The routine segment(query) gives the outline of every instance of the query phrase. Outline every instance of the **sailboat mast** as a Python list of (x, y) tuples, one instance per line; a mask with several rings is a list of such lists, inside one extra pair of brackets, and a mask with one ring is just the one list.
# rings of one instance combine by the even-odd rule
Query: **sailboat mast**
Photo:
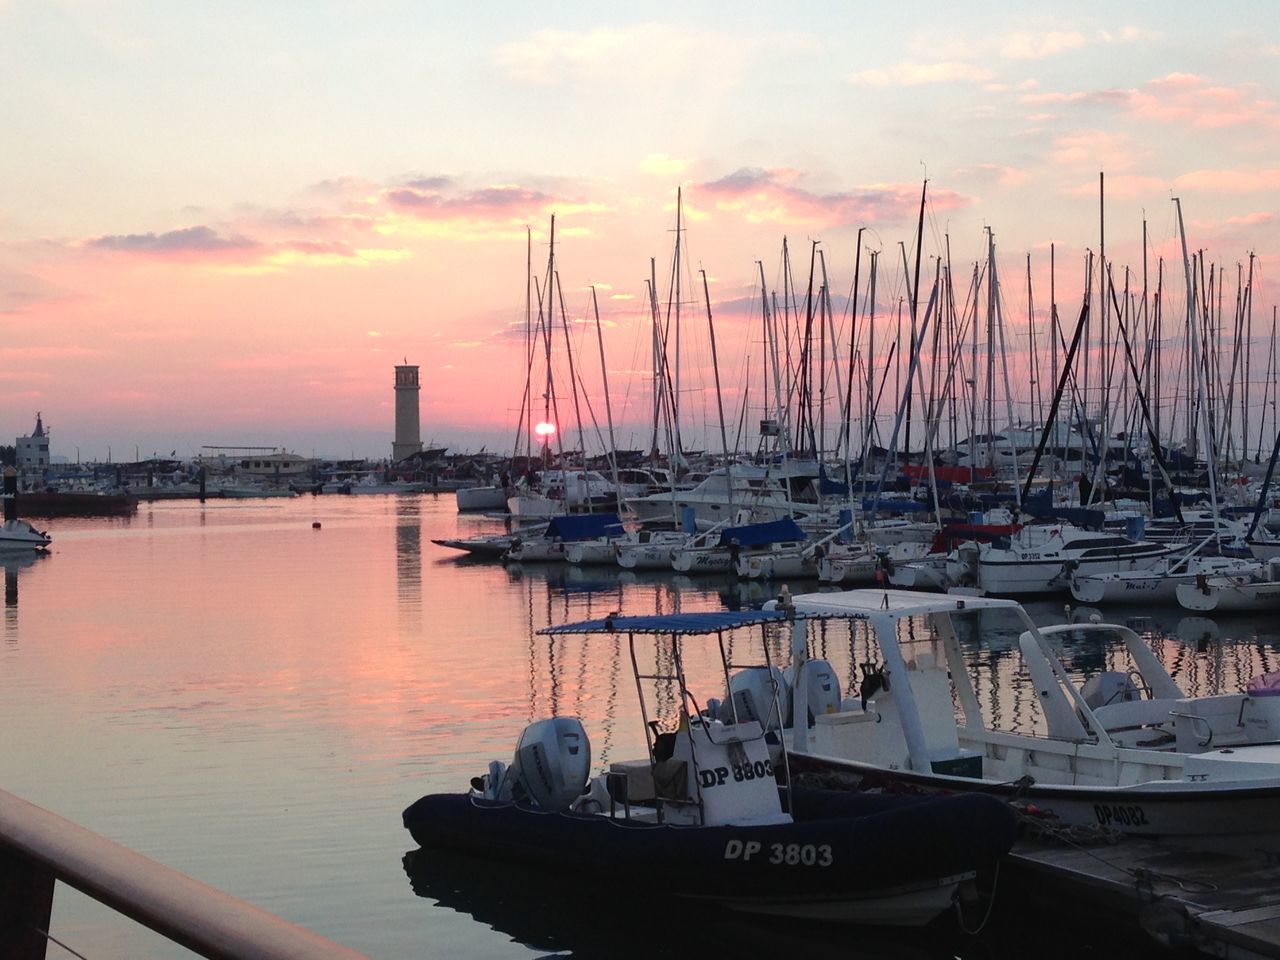
[[(615, 438), (604, 346), (595, 285), (591, 287), (593, 311), (595, 322), (600, 359), (602, 382), (605, 403), (609, 442), (608, 460), (610, 465), (616, 495), (621, 499), (621, 489), (618, 472), (617, 449)], [(623, 506), (619, 501), (619, 507)]]
[[(923, 224), (926, 205), (927, 187), (928, 179), (923, 180), (916, 235), (914, 273), (910, 292), (911, 300), (910, 306), (912, 363), (915, 359), (914, 353), (917, 348), (916, 338), (919, 319), (918, 313), (919, 289), (923, 239)], [(908, 395), (906, 431), (904, 446), (908, 460), (910, 456), (911, 418), (911, 399)], [(908, 379), (908, 390), (912, 385)]]
[[(553, 213), (550, 222), (550, 237), (547, 276), (539, 298), (540, 326), (542, 330), (545, 356), (544, 423), (551, 422), (551, 408), (554, 396), (551, 357), (552, 346), (549, 315), (553, 296), (552, 287), (554, 280), (554, 247), (555, 217)], [(543, 442), (543, 470), (549, 467), (550, 439), (548, 435)]]
[(731, 460), (725, 423), (714, 326), (710, 304), (708, 284), (705, 270), (700, 270), (703, 284), (714, 376), (719, 423), (727, 480), (727, 507), (729, 516), (733, 517), (733, 465)]
[[(852, 440), (852, 398), (855, 370), (858, 325), (857, 321), (861, 249), (861, 238), (865, 228), (859, 227), (855, 242), (855, 274), (853, 285), (850, 314), (850, 326), (847, 383), (845, 398), (843, 432), (843, 441), (845, 445), (846, 461), (850, 460)], [(851, 480), (846, 469), (846, 479), (851, 485)]]
[(871, 255), (869, 287), (870, 312), (867, 324), (868, 338), (866, 373), (866, 400), (864, 408), (864, 438), (862, 454), (862, 471), (865, 479), (867, 467), (867, 455), (874, 426), (873, 412), (874, 404), (875, 333), (877, 269), (879, 251), (873, 251)]
[(1219, 516), (1216, 477), (1216, 458), (1211, 439), (1207, 406), (1202, 400), (1208, 389), (1205, 370), (1200, 361), (1200, 348), (1196, 317), (1196, 300), (1192, 284), (1191, 264), (1188, 257), (1180, 198), (1173, 198), (1177, 209), (1178, 222), (1184, 262), (1184, 269), (1187, 279), (1188, 327), (1192, 353), (1192, 364), (1195, 369), (1198, 388), (1201, 395), (1199, 425), (1206, 447), (1205, 456), (1208, 472), (1211, 508), (1215, 519)]

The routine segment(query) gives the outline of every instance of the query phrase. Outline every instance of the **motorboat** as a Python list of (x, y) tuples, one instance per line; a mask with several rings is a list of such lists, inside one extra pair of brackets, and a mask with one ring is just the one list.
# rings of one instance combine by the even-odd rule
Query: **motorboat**
[(38, 530), (29, 522), (20, 518), (12, 517), (0, 524), (0, 551), (10, 552), (25, 551), (42, 551), (48, 549), (53, 538), (46, 532)]
[[(1280, 851), (1280, 697), (1256, 695), (1248, 690), (1198, 697), (1187, 697), (1140, 636), (1123, 625), (1092, 622), (1037, 627), (1017, 601), (1006, 599), (867, 589), (783, 597), (764, 606), (793, 616), (791, 645), (797, 683), (791, 690), (792, 703), (813, 702), (808, 662), (807, 623), (815, 617), (827, 618), (823, 642), (834, 643), (830, 618), (844, 617), (874, 644), (858, 688), (861, 694), (804, 714), (796, 710), (787, 736), (789, 768), (802, 784), (809, 774), (859, 790), (960, 793), (982, 792), (1032, 805), (1059, 826), (1097, 828), (1200, 847)], [(1035, 694), (1034, 710), (997, 716), (979, 704), (980, 665), (971, 670), (962, 649), (960, 636), (1007, 635), (1016, 631), (1016, 649)], [(1064, 641), (1095, 649), (1116, 648), (1105, 667), (1077, 683), (1056, 651)]]
[(693, 533), (678, 529), (651, 526), (647, 525), (621, 538), (615, 545), (614, 558), (618, 566), (625, 570), (671, 570), (673, 555), (676, 551), (689, 547), (708, 546), (714, 541), (715, 533), (711, 531)]
[(773, 521), (723, 527), (717, 540), (701, 545), (693, 543), (672, 550), (670, 567), (680, 573), (736, 573), (743, 577), (743, 569), (750, 569), (750, 559), (769, 556), (777, 549), (798, 547), (807, 540), (806, 534), (792, 518), (786, 517)]
[(505, 554), (505, 559), (517, 562), (542, 561), (564, 561), (567, 545), (574, 542), (596, 541), (603, 538), (620, 536), (624, 531), (621, 519), (617, 513), (587, 513), (583, 514), (567, 514), (552, 518), (540, 534), (518, 535), (513, 538)]
[(506, 502), (508, 511), (515, 517), (548, 520), (552, 517), (569, 512), (616, 508), (618, 500), (617, 491), (612, 482), (598, 471), (582, 469), (554, 469), (541, 472), (535, 485), (522, 485), (510, 488)]
[(640, 521), (681, 520), (690, 509), (696, 525), (702, 530), (729, 520), (741, 523), (762, 522), (806, 515), (818, 511), (817, 504), (793, 500), (784, 486), (765, 469), (743, 465), (734, 465), (729, 468), (718, 468), (691, 489), (677, 489), (626, 499), (627, 506)]
[[(620, 895), (650, 896), (654, 889), (696, 903), (773, 916), (900, 926), (922, 926), (950, 909), (961, 885), (994, 868), (1016, 839), (1018, 818), (1009, 804), (989, 796), (906, 797), (795, 787), (790, 783), (785, 749), (772, 734), (769, 719), (779, 709), (780, 671), (767, 663), (754, 686), (741, 688), (722, 705), (694, 698), (685, 681), (683, 646), (687, 638), (717, 635), (724, 624), (739, 622), (744, 615), (712, 613), (677, 618), (620, 616), (544, 629), (541, 634), (606, 633), (627, 635), (639, 690), (647, 681), (653, 691), (640, 699), (648, 756), (613, 763), (593, 777), (591, 743), (578, 717), (551, 717), (534, 722), (521, 733), (511, 764), (495, 761), (462, 792), (426, 795), (405, 809), (402, 822), (426, 855), (435, 850), (484, 856), (499, 865), (538, 865), (607, 884)], [(667, 729), (649, 711), (661, 713), (673, 690), (676, 701)], [(656, 677), (637, 665), (643, 661), (671, 664)], [(755, 612), (751, 622), (780, 621), (782, 614)]]
[(1280, 557), (1264, 561), (1246, 561), (1245, 566), (1210, 574), (1199, 574), (1190, 582), (1176, 585), (1176, 601), (1185, 609), (1201, 612), (1241, 612), (1280, 609)]
[[(977, 582), (976, 564), (966, 565), (957, 563), (952, 553), (960, 544), (970, 544), (966, 556), (971, 560), (977, 560), (977, 544), (1008, 540), (1021, 528), (1005, 510), (988, 516), (978, 514), (968, 522), (947, 523), (936, 532), (934, 540), (923, 554), (915, 558), (903, 559), (893, 555), (882, 563), (890, 585), (900, 588), (944, 592), (953, 586), (974, 587)], [(958, 575), (961, 579), (952, 581), (952, 575)]]
[(481, 486), (460, 487), (455, 491), (457, 511), (461, 512), (480, 511), (498, 511), (505, 512), (507, 508), (507, 488), (500, 485), (485, 485)]
[(952, 583), (962, 584), (969, 581), (985, 594), (1004, 596), (1067, 592), (1072, 577), (1127, 570), (1146, 570), (1179, 551), (1174, 545), (1138, 540), (1110, 532), (1089, 530), (1067, 523), (1037, 523), (1024, 526), (1005, 541), (963, 545), (954, 550), (948, 573)]
[(1171, 603), (1177, 601), (1178, 585), (1197, 583), (1202, 577), (1223, 575), (1228, 576), (1244, 575), (1257, 566), (1256, 561), (1240, 558), (1215, 555), (1178, 555), (1165, 558), (1150, 569), (1114, 571), (1073, 576), (1070, 580), (1070, 592), (1077, 601), (1090, 604), (1147, 603)]
[(523, 538), (537, 537), (543, 534), (547, 525), (546, 521), (526, 525), (514, 531), (470, 537), (440, 538), (432, 538), (432, 543), (449, 549), (458, 550), (478, 558), (497, 560), (505, 558), (513, 543)]
[[(877, 548), (865, 542), (835, 543), (825, 548), (817, 563), (817, 577), (820, 582), (831, 584), (867, 585), (875, 582), (877, 578), (885, 576), (886, 570), (882, 552), (892, 548)], [(915, 547), (917, 544), (902, 544), (903, 547)], [(917, 556), (919, 551), (911, 550)]]

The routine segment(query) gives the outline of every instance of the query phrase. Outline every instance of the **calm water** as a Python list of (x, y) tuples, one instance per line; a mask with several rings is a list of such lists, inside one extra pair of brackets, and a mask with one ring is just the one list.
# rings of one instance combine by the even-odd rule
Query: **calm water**
[[(548, 624), (608, 614), (710, 609), (760, 602), (777, 589), (616, 571), (523, 568), (461, 561), (430, 538), (497, 530), (495, 522), (456, 516), (452, 497), (334, 497), (145, 505), (130, 521), (50, 521), (56, 544), (49, 556), (5, 563), (5, 609), (0, 631), (0, 786), (185, 873), (376, 958), (702, 955), (719, 948), (829, 951), (856, 942), (867, 957), (1142, 956), (1100, 934), (1066, 948), (1043, 920), (1001, 907), (981, 937), (830, 932), (711, 916), (693, 940), (679, 939), (671, 915), (566, 881), (458, 861), (434, 861), (408, 874), (404, 857), (414, 846), (400, 823), (400, 810), (423, 793), (459, 790), (493, 758), (508, 758), (525, 723), (558, 712), (584, 717), (597, 764), (644, 752), (630, 667), (621, 637), (541, 638), (533, 631)], [(1168, 612), (1134, 620), (1186, 688), (1197, 693), (1235, 689), (1257, 672), (1279, 666), (1277, 627), (1250, 619), (1211, 621)], [(60, 885), (55, 898), (52, 934), (91, 959), (188, 957), (192, 955)], [(988, 708), (1001, 719), (1037, 722), (1009, 654), (1013, 635), (997, 631), (972, 640), (969, 653), (984, 671)], [(816, 642), (845, 676), (865, 648), (865, 637), (834, 626)], [(1076, 670), (1098, 670), (1109, 652), (1067, 648)], [(1060, 603), (1031, 607), (1041, 622), (1061, 622)]]

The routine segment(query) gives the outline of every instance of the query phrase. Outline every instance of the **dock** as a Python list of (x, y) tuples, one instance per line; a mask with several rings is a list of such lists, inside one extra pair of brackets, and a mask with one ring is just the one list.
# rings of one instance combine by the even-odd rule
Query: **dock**
[(1002, 866), (1001, 885), (1012, 882), (1034, 900), (1070, 904), (1075, 912), (1083, 905), (1117, 923), (1137, 926), (1161, 945), (1184, 952), (1195, 951), (1218, 958), (1280, 958), (1280, 861), (1276, 857), (1174, 848), (1155, 841), (1132, 839), (1078, 844), (1039, 839), (1020, 839)]

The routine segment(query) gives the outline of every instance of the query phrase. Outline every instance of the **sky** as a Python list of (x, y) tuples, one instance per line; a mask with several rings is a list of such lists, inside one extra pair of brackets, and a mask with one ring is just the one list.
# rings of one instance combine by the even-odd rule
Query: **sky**
[[(921, 298), (948, 254), (959, 297), (993, 237), (1012, 360), (1013, 383), (1036, 376), (1025, 351), (1048, 314), (1051, 282), (1061, 317), (1079, 312), (1088, 252), (1105, 250), (1115, 284), (1140, 289), (1144, 260), (1151, 288), (1161, 258), (1173, 301), (1186, 296), (1174, 197), (1180, 198), (1189, 248), (1223, 271), (1227, 315), (1253, 253), (1253, 397), (1269, 347), (1280, 202), (1280, 19), (1269, 2), (1017, 4), (748, 3), (648, 4), (633, 12), (595, 3), (457, 5), (383, 0), (205, 4), (119, 0), (0, 1), (0, 417), (0, 439), (28, 434), (41, 413), (57, 456), (83, 460), (197, 454), (202, 446), (263, 444), (316, 456), (389, 456), (394, 427), (394, 365), (420, 365), (422, 441), (456, 451), (509, 451), (523, 430), (527, 269), (545, 285), (551, 237), (569, 334), (554, 342), (561, 434), (577, 428), (566, 364), (572, 356), (584, 397), (581, 420), (613, 421), (617, 446), (646, 446), (651, 421), (650, 274), (662, 305), (670, 298), (678, 189), (681, 197), (682, 404), (701, 442), (719, 444), (705, 276), (729, 427), (764, 401), (760, 280), (785, 305), (784, 239), (802, 313), (813, 251), (821, 252), (837, 313), (850, 298), (857, 261), (864, 305), (869, 255), (878, 251), (878, 344), (862, 365), (882, 368), (914, 260), (921, 189), (927, 179)], [(605, 402), (593, 289), (609, 387)]]

